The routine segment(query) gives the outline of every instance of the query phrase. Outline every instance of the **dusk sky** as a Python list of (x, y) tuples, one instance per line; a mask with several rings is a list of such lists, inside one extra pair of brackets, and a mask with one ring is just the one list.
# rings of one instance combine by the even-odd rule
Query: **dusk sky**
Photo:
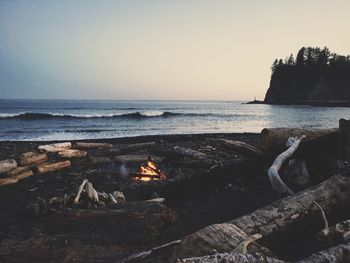
[(301, 46), (327, 46), (333, 52), (345, 55), (350, 55), (350, 0), (273, 0), (263, 1), (259, 0), (201, 1), (197, 0), (159, 1), (21, 1), (0, 1), (0, 98), (65, 99), (175, 99), (237, 100), (258, 98), (262, 100), (268, 87), (271, 72), (270, 68), (274, 59), (284, 57), (297, 52)]

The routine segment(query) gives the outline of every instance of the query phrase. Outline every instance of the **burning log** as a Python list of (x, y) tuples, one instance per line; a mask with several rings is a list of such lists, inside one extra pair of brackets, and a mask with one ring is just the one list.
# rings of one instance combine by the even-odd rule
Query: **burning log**
[(45, 153), (27, 152), (22, 154), (20, 160), (20, 164), (23, 166), (30, 165), (28, 164), (40, 163), (44, 162), (48, 160), (47, 154)]
[(266, 245), (271, 244), (283, 234), (284, 239), (288, 239), (288, 235), (294, 234), (306, 226), (318, 225), (321, 219), (320, 210), (313, 204), (316, 202), (322, 207), (325, 213), (332, 216), (336, 216), (341, 207), (346, 207), (350, 205), (350, 169), (340, 174), (332, 177), (326, 181), (315, 187), (277, 201), (271, 204), (246, 215), (223, 224), (211, 225), (185, 237), (179, 245), (168, 256), (173, 262), (178, 258), (183, 258), (197, 256), (201, 256), (210, 254), (214, 248), (219, 252), (224, 252), (231, 251), (246, 238), (239, 239), (229, 229), (237, 229), (246, 237), (258, 233), (263, 236), (263, 240)]
[(236, 153), (241, 154), (245, 156), (259, 156), (263, 154), (263, 151), (249, 144), (239, 141), (232, 140), (220, 138), (207, 138), (209, 139), (205, 139), (210, 143), (214, 143), (214, 144), (227, 149), (230, 150), (234, 151)]
[(77, 148), (91, 149), (92, 148), (109, 149), (113, 147), (113, 145), (109, 143), (94, 143), (90, 142), (92, 143), (84, 142), (77, 142), (76, 145)]
[(301, 141), (305, 136), (303, 134), (299, 139), (295, 138), (292, 137), (288, 139), (287, 145), (289, 148), (278, 156), (268, 171), (268, 176), (271, 183), (273, 189), (279, 193), (282, 194), (293, 194), (293, 192), (282, 180), (279, 175), (279, 171), (281, 167), (286, 160), (292, 156), (297, 149)]
[(134, 180), (141, 181), (161, 180), (163, 180), (167, 179), (167, 176), (161, 171), (156, 163), (149, 157), (148, 158), (147, 162), (143, 165), (141, 165), (137, 173), (131, 176)]
[(58, 155), (64, 158), (79, 158), (86, 157), (87, 155), (87, 151), (82, 151), (75, 149), (68, 149), (70, 150), (65, 150), (58, 152)]
[(307, 129), (285, 128), (264, 128), (261, 133), (261, 140), (259, 144), (260, 147), (267, 150), (276, 151), (284, 150), (286, 147), (285, 142), (291, 137), (299, 137), (302, 135), (307, 136), (303, 143), (309, 142), (314, 140), (318, 140), (325, 137), (332, 136), (337, 136), (337, 129)]
[(68, 160), (64, 161), (55, 163), (48, 164), (44, 164), (37, 166), (37, 170), (39, 174), (51, 172), (67, 168), (71, 166), (71, 162)]
[(10, 184), (14, 184), (21, 180), (22, 180), (33, 175), (33, 172), (30, 170), (26, 170), (28, 171), (23, 171), (22, 173), (15, 175), (11, 177), (4, 178), (0, 178), (0, 186), (8, 185)]
[(71, 148), (71, 142), (62, 142), (64, 143), (59, 143), (44, 145), (39, 146), (38, 149), (43, 151), (50, 152), (58, 152), (66, 150)]
[(17, 164), (16, 160), (12, 159), (8, 159), (6, 160), (0, 161), (0, 173), (4, 173), (12, 170), (16, 168), (17, 168)]

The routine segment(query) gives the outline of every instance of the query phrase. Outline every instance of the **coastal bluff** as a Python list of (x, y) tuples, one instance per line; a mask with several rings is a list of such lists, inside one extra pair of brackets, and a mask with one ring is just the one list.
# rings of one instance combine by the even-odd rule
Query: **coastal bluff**
[(269, 87), (266, 93), (263, 103), (268, 104), (329, 106), (350, 106), (350, 56), (344, 56), (333, 53), (326, 47), (322, 49), (309, 47), (302, 47), (298, 52), (296, 58), (292, 54), (284, 59), (275, 59), (272, 66), (272, 73)]

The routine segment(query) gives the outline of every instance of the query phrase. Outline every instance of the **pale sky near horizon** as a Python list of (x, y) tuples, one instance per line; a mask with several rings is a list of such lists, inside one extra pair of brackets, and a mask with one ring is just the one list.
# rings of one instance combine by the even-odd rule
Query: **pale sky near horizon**
[(326, 46), (333, 52), (344, 55), (350, 55), (350, 0), (265, 0), (233, 0), (229, 1), (211, 0), (107, 1), (14, 1), (0, 1), (0, 98), (65, 99), (149, 99), (238, 100), (263, 99), (269, 84), (271, 64), (275, 58), (282, 58), (294, 54), (303, 46)]

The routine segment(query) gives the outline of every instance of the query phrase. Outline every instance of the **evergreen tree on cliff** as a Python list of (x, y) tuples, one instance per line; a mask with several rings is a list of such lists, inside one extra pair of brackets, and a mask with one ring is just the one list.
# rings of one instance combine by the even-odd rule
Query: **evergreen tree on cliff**
[(265, 102), (272, 104), (317, 104), (317, 102), (344, 101), (348, 101), (350, 106), (350, 56), (344, 56), (333, 53), (326, 47), (322, 49), (318, 47), (302, 47), (297, 53), (295, 61), (292, 54), (283, 61), (282, 59), (275, 59), (271, 68), (272, 70), (270, 85), (265, 97)]

